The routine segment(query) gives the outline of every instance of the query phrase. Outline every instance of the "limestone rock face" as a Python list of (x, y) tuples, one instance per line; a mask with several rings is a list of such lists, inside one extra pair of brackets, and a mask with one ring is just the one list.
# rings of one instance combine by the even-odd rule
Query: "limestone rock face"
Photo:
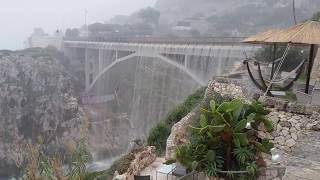
[(0, 55), (0, 123), (0, 176), (10, 174), (19, 158), (21, 152), (17, 152), (17, 148), (21, 150), (26, 143), (34, 143), (38, 141), (40, 137), (48, 149), (51, 147), (60, 148), (64, 141), (79, 139), (84, 115), (82, 109), (79, 107), (78, 102), (74, 95), (72, 77), (66, 73), (66, 70), (59, 60), (47, 54), (42, 54), (39, 52), (33, 54), (13, 52), (2, 53)]
[(151, 146), (147, 146), (149, 147), (145, 147), (143, 151), (137, 154), (136, 155), (134, 160), (132, 161), (130, 166), (126, 173), (122, 174), (123, 175), (115, 174), (113, 180), (134, 180), (134, 175), (139, 175), (140, 171), (144, 169), (146, 167), (151, 164), (156, 160), (155, 147)]
[(171, 132), (172, 132), (168, 138), (167, 140), (166, 153), (165, 160), (175, 159), (175, 151), (178, 145), (186, 144), (188, 142), (187, 133), (187, 129), (188, 127), (195, 118), (196, 117), (196, 113), (195, 112), (191, 112), (188, 114), (172, 127)]

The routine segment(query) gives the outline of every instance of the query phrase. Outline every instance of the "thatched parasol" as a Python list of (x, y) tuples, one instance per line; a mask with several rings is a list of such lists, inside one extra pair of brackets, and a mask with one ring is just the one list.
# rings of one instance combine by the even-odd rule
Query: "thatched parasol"
[[(246, 43), (257, 44), (272, 44), (273, 47), (272, 48), (270, 53), (274, 52), (273, 53), (273, 61), (276, 60), (276, 50), (277, 46), (276, 43), (272, 42), (266, 42), (267, 39), (273, 36), (277, 33), (281, 31), (281, 29), (271, 29), (266, 31), (265, 31), (249, 37), (243, 40), (242, 42)], [(273, 78), (275, 63), (273, 62), (272, 64), (271, 79)]]
[(281, 30), (265, 39), (266, 44), (267, 43), (284, 43), (303, 44), (311, 44), (309, 45), (316, 44), (320, 44), (320, 22), (316, 21), (306, 21), (306, 22), (284, 29)]
[(266, 31), (265, 31), (249, 37), (243, 40), (242, 42), (246, 43), (257, 44), (267, 44), (270, 42), (266, 42), (267, 39), (273, 36), (277, 33), (280, 32), (280, 29), (271, 29)]
[[(305, 92), (308, 93), (309, 91), (309, 85), (311, 73), (312, 68), (314, 59), (317, 52), (318, 47), (316, 46), (320, 44), (320, 22), (316, 21), (306, 21), (306, 22), (298, 24), (288, 28), (280, 30), (281, 31), (273, 32), (270, 36), (270, 34), (265, 32), (265, 34), (261, 33), (257, 40), (261, 40), (260, 43), (281, 43), (304, 44), (311, 45), (309, 58), (308, 65), (307, 79)], [(246, 41), (251, 38), (256, 38), (258, 37), (254, 37), (260, 34), (257, 34), (244, 40), (243, 42), (249, 43), (253, 43), (249, 41)]]

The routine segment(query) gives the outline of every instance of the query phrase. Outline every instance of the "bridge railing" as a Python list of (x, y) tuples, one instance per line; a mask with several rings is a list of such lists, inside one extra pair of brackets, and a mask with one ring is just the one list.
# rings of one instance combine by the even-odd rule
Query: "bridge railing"
[(222, 44), (239, 43), (247, 37), (196, 37), (198, 38), (192, 37), (90, 37), (88, 38), (66, 39), (64, 40), (73, 41), (87, 41), (104, 42), (108, 42), (129, 43), (143, 43), (162, 44), (215, 44), (220, 43)]

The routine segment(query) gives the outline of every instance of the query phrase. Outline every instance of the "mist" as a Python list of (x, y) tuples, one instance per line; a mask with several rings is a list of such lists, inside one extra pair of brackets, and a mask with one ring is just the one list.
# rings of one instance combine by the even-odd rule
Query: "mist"
[(0, 8), (0, 21), (2, 24), (2, 29), (0, 35), (0, 49), (8, 49), (12, 50), (24, 48), (23, 43), (32, 32), (34, 28), (39, 27), (43, 28), (46, 32), (51, 34), (55, 29), (65, 29), (69, 27), (78, 27), (84, 24), (84, 14), (85, 8), (88, 12), (88, 23), (101, 22), (106, 21), (114, 16), (119, 14), (123, 15), (127, 15), (144, 7), (151, 6), (155, 3), (155, 0), (76, 0), (29, 0), (27, 1), (15, 0), (9, 1), (2, 1)]

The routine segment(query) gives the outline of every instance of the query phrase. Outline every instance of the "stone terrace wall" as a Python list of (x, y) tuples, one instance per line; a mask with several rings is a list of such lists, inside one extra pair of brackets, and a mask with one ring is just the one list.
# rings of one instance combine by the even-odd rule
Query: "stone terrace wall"
[(260, 96), (256, 92), (252, 92), (248, 87), (244, 86), (241, 82), (233, 80), (225, 79), (217, 79), (210, 82), (208, 86), (207, 93), (212, 93), (215, 91), (224, 95), (231, 95), (235, 97), (249, 99), (247, 100), (258, 99), (259, 97), (259, 100), (263, 105), (271, 110), (271, 112), (268, 116), (273, 123), (274, 129), (273, 133), (269, 133), (264, 129), (259, 126), (259, 136), (262, 138), (266, 137), (272, 140), (275, 145), (275, 147), (289, 153), (292, 151), (295, 146), (299, 133), (306, 130), (313, 130), (320, 131), (320, 106), (314, 105), (306, 105), (295, 103), (290, 102), (279, 98), (269, 97)]
[(258, 100), (265, 106), (270, 108), (271, 112), (268, 116), (273, 123), (274, 127), (274, 131), (272, 133), (268, 133), (263, 129), (259, 129), (259, 137), (266, 137), (271, 139), (275, 145), (275, 147), (280, 149), (286, 152), (290, 153), (294, 148), (300, 132), (307, 130), (320, 130), (320, 113), (319, 115), (320, 108), (317, 106), (297, 104), (298, 103), (289, 103), (288, 101), (282, 100), (278, 98), (268, 97), (262, 97)]

